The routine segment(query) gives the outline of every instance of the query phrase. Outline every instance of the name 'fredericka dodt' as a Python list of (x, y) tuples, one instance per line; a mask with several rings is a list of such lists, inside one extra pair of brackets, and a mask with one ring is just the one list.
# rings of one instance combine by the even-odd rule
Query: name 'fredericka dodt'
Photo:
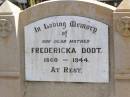
[[(73, 53), (77, 53), (76, 48), (63, 48), (65, 47), (61, 48), (55, 48), (51, 47), (47, 48), (41, 48), (43, 47), (39, 48), (31, 48), (31, 53), (35, 54), (44, 53), (67, 53), (67, 54), (71, 53), (69, 54)], [(81, 48), (81, 53), (101, 53), (102, 51), (102, 49), (100, 48)]]

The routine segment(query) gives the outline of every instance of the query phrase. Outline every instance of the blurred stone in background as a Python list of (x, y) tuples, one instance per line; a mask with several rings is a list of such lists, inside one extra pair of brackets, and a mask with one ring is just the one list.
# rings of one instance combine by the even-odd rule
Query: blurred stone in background
[[(47, 1), (49, 0), (8, 0), (10, 1), (17, 5), (18, 6), (22, 9), (25, 9), (36, 4), (42, 2)], [(96, 0), (98, 1), (109, 4), (110, 5), (117, 7), (120, 3), (122, 0)], [(0, 0), (0, 4), (1, 4), (6, 0)]]

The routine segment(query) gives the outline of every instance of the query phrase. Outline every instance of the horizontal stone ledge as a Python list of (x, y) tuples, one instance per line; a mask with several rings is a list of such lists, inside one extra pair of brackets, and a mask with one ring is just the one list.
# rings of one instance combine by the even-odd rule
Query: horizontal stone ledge
[(3, 72), (0, 71), (0, 78), (19, 78), (20, 76), (20, 72), (5, 72), (1, 71)]
[(126, 73), (118, 73), (120, 74), (115, 74), (115, 79), (120, 80), (130, 80), (130, 74)]

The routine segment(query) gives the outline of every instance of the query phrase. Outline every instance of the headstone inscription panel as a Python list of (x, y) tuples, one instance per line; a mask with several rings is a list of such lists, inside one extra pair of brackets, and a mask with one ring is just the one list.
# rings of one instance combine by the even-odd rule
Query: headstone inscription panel
[(78, 16), (51, 16), (53, 17), (48, 17), (37, 21), (33, 23), (29, 24), (24, 27), (25, 33), (25, 74), (26, 80), (31, 81), (54, 81), (75, 82), (88, 82), (105, 83), (109, 82), (109, 66), (108, 45), (108, 25), (107, 25), (103, 23), (89, 18)]

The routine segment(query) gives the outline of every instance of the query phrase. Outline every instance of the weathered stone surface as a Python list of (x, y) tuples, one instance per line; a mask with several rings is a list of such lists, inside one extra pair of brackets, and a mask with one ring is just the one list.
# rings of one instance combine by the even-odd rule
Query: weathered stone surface
[(37, 21), (44, 18), (52, 16), (83, 16), (89, 18), (91, 18), (109, 25), (109, 51), (110, 61), (109, 59), (110, 65), (110, 82), (106, 84), (102, 84), (82, 83), (77, 83), (51, 82), (26, 82), (25, 80), (25, 87), (26, 85), (25, 92), (25, 97), (44, 97), (42, 96), (49, 97), (82, 97), (112, 97), (114, 89), (114, 72), (113, 47), (113, 33), (112, 29), (113, 25), (113, 11), (116, 9), (113, 7), (96, 1), (76, 0), (62, 0), (56, 1), (52, 0), (54, 1), (49, 1), (42, 3), (39, 4), (27, 9), (21, 13), (20, 13), (19, 32), (20, 47), (20, 51), (22, 70), (22, 76), (24, 77), (25, 54), (24, 51), (25, 46), (24, 35), (24, 27), (29, 24)]
[(129, 85), (130, 83), (129, 79), (130, 81), (130, 49), (129, 51), (130, 47), (130, 24), (129, 26), (130, 22), (130, 1), (128, 0), (123, 0), (122, 2), (117, 8), (113, 15), (114, 15), (113, 21), (114, 27), (114, 48), (115, 58), (114, 56), (115, 62), (115, 89), (116, 97), (129, 97), (130, 95), (129, 91), (130, 91)]
[[(125, 0), (121, 3), (117, 9), (111, 6), (92, 0), (93, 1), (87, 0), (53, 0), (39, 4), (27, 9), (20, 14), (19, 28), (19, 32), (17, 32), (18, 20), (18, 14), (20, 10), (16, 6), (12, 8), (13, 5), (7, 1), (0, 7), (0, 21), (1, 19), (0, 38), (0, 97), (129, 97), (130, 95), (129, 91), (130, 91), (130, 64), (129, 66), (130, 60), (130, 38), (129, 34), (130, 30), (130, 11), (129, 0)], [(25, 46), (24, 27), (39, 20), (46, 18), (51, 16), (81, 16), (99, 21), (104, 23), (108, 25), (109, 29), (109, 70), (110, 78), (109, 83), (77, 83), (55, 82), (29, 82), (24, 80), (25, 76)], [(12, 24), (11, 31), (3, 27), (4, 24), (5, 26), (8, 21), (7, 25)], [(8, 30), (9, 34), (7, 33), (1, 33), (7, 30)]]
[[(25, 70), (26, 80), (31, 81), (53, 81), (74, 82), (83, 82), (102, 83), (109, 83), (109, 72), (108, 43), (108, 25), (105, 24), (99, 21), (94, 20), (89, 18), (78, 16), (52, 16), (54, 17), (49, 17), (30, 24), (24, 27), (25, 41)], [(44, 42), (48, 40), (50, 42)], [(76, 40), (78, 42), (73, 42)], [(80, 42), (83, 41), (85, 42)]]
[(18, 46), (18, 41), (16, 37), (17, 36), (16, 33), (17, 32), (16, 29), (18, 22), (18, 15), (20, 11), (21, 10), (10, 2), (6, 0), (0, 8), (0, 97), (21, 97), (21, 93), (22, 93), (21, 89), (20, 72), (20, 65)]
[(17, 14), (20, 10), (20, 8), (19, 8), (15, 5), (9, 1), (8, 0), (4, 0), (6, 1), (0, 6), (0, 15), (6, 15), (13, 14)]
[(123, 0), (119, 6), (117, 7), (116, 12), (130, 12), (130, 0)]

